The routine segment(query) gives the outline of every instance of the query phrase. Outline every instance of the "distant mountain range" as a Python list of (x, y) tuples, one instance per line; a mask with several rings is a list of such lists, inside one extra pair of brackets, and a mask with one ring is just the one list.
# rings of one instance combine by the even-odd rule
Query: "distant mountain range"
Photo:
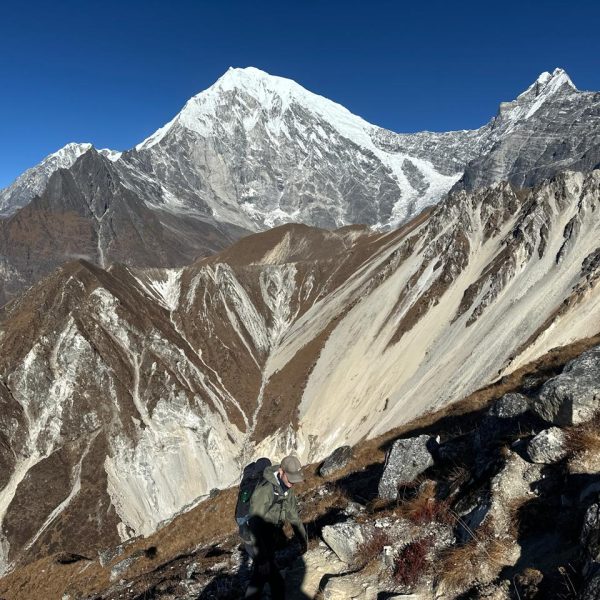
[(251, 68), (228, 70), (212, 87), (190, 99), (176, 117), (133, 149), (122, 153), (94, 149), (88, 144), (70, 144), (18, 178), (14, 184), (0, 192), (0, 271), (4, 280), (0, 290), (0, 303), (9, 299), (66, 260), (79, 256), (103, 266), (117, 261), (136, 266), (177, 267), (223, 248), (243, 235), (291, 221), (328, 229), (360, 223), (383, 229), (397, 226), (439, 201), (451, 188), (474, 189), (505, 180), (518, 187), (530, 187), (564, 169), (589, 171), (600, 163), (600, 93), (578, 91), (562, 69), (543, 74), (515, 100), (501, 105), (496, 117), (478, 130), (438, 133), (397, 134), (370, 124), (334, 102), (307, 91), (294, 82)]

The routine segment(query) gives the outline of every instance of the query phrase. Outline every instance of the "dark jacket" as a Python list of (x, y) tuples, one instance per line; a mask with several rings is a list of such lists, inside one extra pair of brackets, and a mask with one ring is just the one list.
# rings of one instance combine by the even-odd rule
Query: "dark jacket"
[(249, 523), (259, 548), (265, 543), (272, 544), (272, 532), (274, 528), (280, 529), (286, 521), (291, 524), (296, 534), (301, 537), (306, 546), (307, 540), (307, 534), (299, 515), (297, 498), (292, 488), (282, 488), (277, 477), (277, 471), (281, 468), (278, 465), (267, 467), (263, 473), (263, 481), (257, 485), (250, 500)]

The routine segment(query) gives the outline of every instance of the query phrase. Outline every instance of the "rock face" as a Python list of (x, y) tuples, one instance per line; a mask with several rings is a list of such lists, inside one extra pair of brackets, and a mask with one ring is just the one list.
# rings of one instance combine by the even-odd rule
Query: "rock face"
[(44, 158), (39, 164), (23, 173), (11, 186), (0, 190), (0, 217), (12, 214), (27, 204), (36, 196), (43, 192), (49, 179), (54, 172), (60, 169), (67, 169), (73, 165), (78, 158), (92, 148), (91, 144), (70, 143), (58, 151)]
[(540, 416), (546, 420), (560, 426), (574, 425), (589, 421), (596, 414), (600, 407), (600, 348), (596, 348), (585, 353), (565, 366), (561, 374), (544, 384), (539, 397), (533, 404), (532, 408)]
[(576, 89), (569, 77), (562, 69), (557, 69), (552, 73), (542, 73), (538, 79), (514, 101), (501, 104), (498, 114), (491, 124), (492, 132), (490, 137), (496, 140), (489, 149), (467, 164), (463, 175), (457, 186), (466, 189), (475, 189), (501, 181), (508, 181), (517, 187), (531, 187), (565, 169), (587, 171), (598, 168), (600, 161), (600, 114), (598, 110), (600, 95), (594, 92), (582, 92)]
[(145, 196), (130, 189), (126, 180), (116, 163), (91, 148), (79, 157), (69, 169), (58, 169), (49, 176), (41, 193), (33, 200), (9, 218), (0, 221), (0, 273), (4, 275), (0, 284), (0, 305), (18, 295), (22, 290), (66, 262), (76, 259), (83, 259), (104, 267), (116, 262), (139, 267), (174, 267), (186, 265), (198, 258), (223, 249), (245, 234), (246, 230), (218, 223), (214, 219), (161, 210), (145, 201)]
[(330, 455), (323, 462), (319, 469), (319, 474), (324, 477), (326, 477), (344, 468), (352, 457), (352, 450), (350, 446), (343, 446), (338, 448)]
[(390, 500), (395, 500), (398, 496), (398, 489), (399, 485), (412, 482), (418, 476), (435, 463), (430, 450), (435, 441), (427, 435), (422, 435), (416, 438), (397, 440), (390, 449), (379, 485), (379, 497)]
[(565, 438), (563, 431), (559, 428), (553, 427), (539, 433), (531, 440), (527, 446), (526, 452), (530, 460), (535, 463), (546, 464), (557, 462), (566, 456), (567, 452), (564, 446)]

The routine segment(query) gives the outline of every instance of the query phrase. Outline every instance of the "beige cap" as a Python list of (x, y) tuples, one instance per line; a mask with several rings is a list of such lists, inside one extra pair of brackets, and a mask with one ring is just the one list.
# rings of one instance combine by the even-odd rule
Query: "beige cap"
[(301, 471), (302, 466), (299, 460), (296, 456), (290, 455), (284, 458), (281, 462), (281, 467), (286, 474), (288, 479), (290, 483), (299, 483), (304, 481), (304, 477)]

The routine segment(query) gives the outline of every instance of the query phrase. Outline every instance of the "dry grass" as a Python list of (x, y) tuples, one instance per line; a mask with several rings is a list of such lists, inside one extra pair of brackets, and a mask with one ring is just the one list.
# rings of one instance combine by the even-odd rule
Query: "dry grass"
[(579, 425), (568, 428), (565, 430), (565, 447), (567, 451), (568, 459), (568, 468), (571, 473), (596, 473), (600, 468), (600, 415), (596, 415), (596, 417), (590, 421)]
[(508, 558), (515, 542), (512, 537), (496, 538), (493, 533), (493, 528), (489, 523), (481, 527), (473, 534), (473, 538), (463, 545), (450, 548), (442, 553), (436, 565), (437, 571), (436, 575), (437, 587), (447, 593), (460, 593), (469, 589), (477, 583), (487, 583), (493, 580), (504, 566), (508, 564)]
[(586, 452), (600, 454), (600, 416), (597, 415), (593, 420), (577, 426), (570, 427), (565, 430), (565, 447), (571, 456)]
[(436, 483), (433, 481), (426, 481), (421, 487), (418, 493), (415, 497), (400, 504), (395, 513), (418, 525), (423, 525), (433, 522), (451, 525), (455, 525), (456, 519), (450, 508), (449, 502), (442, 500), (436, 499)]

